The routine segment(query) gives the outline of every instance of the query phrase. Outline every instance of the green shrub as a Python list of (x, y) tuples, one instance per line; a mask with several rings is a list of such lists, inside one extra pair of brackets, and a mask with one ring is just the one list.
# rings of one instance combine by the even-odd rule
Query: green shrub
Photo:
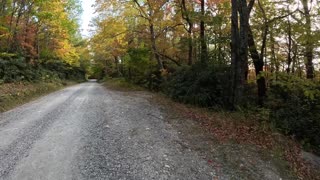
[(31, 66), (27, 64), (23, 58), (16, 58), (12, 59), (10, 58), (6, 60), (2, 59), (0, 59), (0, 79), (2, 79), (5, 83), (9, 83), (17, 81), (32, 81), (36, 79), (37, 77), (37, 72), (33, 70)]
[(215, 67), (204, 67), (200, 64), (196, 64), (190, 67), (186, 66), (182, 67), (169, 77), (166, 85), (165, 92), (172, 98), (180, 102), (192, 104), (204, 107), (220, 106), (224, 106), (228, 104), (229, 74), (229, 67), (225, 66)]
[(68, 64), (62, 62), (58, 60), (54, 61), (48, 61), (48, 60), (41, 62), (41, 61), (36, 64), (31, 64), (26, 62), (24, 58), (20, 57), (7, 57), (3, 58), (0, 58), (0, 81), (4, 83), (10, 83), (24, 81), (33, 82), (38, 81), (42, 81), (51, 82), (61, 80), (85, 80), (85, 71), (78, 67), (74, 67)]
[(127, 77), (129, 81), (149, 89), (152, 90), (160, 90), (160, 88), (162, 81), (161, 72), (158, 71), (158, 67), (157, 66), (156, 61), (150, 61), (150, 49), (142, 47), (138, 48), (133, 48), (129, 49), (128, 54), (123, 60), (124, 60), (124, 69), (128, 69), (128, 71), (127, 72), (123, 72), (123, 75)]
[(286, 134), (295, 136), (299, 140), (300, 140), (307, 146), (312, 146), (319, 150), (320, 150), (320, 84), (309, 80), (299, 78), (292, 75), (282, 74), (277, 74), (277, 78), (272, 79), (270, 89), (268, 100), (268, 107), (271, 111), (270, 116), (271, 121), (278, 129)]
[(85, 71), (79, 67), (75, 67), (63, 62), (59, 60), (53, 60), (49, 61), (45, 61), (42, 63), (41, 64), (42, 68), (52, 72), (56, 74), (57, 75), (59, 79), (78, 80), (85, 80)]
[(91, 67), (89, 75), (89, 77), (87, 78), (91, 79), (104, 80), (102, 79), (106, 77), (105, 70), (103, 66), (95, 65)]

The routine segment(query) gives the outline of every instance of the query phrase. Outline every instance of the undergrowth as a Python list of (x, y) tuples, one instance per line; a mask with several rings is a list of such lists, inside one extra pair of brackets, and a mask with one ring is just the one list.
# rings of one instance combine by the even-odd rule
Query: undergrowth
[(267, 122), (263, 114), (246, 111), (240, 112), (233, 112), (221, 110), (222, 111), (213, 111), (206, 108), (200, 108), (192, 105), (188, 105), (174, 102), (162, 95), (156, 95), (154, 100), (171, 110), (183, 119), (187, 118), (191, 119), (200, 124), (202, 128), (212, 134), (219, 143), (229, 143), (254, 145), (259, 149), (268, 153), (271, 153), (280, 168), (284, 170), (288, 169), (298, 176), (299, 179), (320, 179), (320, 172), (317, 171), (317, 167), (312, 166), (302, 158), (301, 153), (302, 148), (299, 142), (294, 139), (279, 133), (271, 124)]
[(100, 82), (104, 83), (104, 85), (110, 89), (112, 89), (122, 91), (141, 91), (145, 89), (142, 87), (129, 82), (126, 79), (122, 78), (105, 78)]
[[(200, 124), (203, 128), (210, 133), (221, 143), (226, 143), (247, 144), (255, 146), (263, 151), (271, 153), (279, 167), (285, 170), (288, 166), (292, 173), (297, 175), (299, 179), (320, 179), (320, 174), (315, 168), (307, 163), (301, 156), (302, 146), (291, 136), (286, 136), (280, 133), (277, 125), (270, 122), (270, 109), (264, 108), (249, 108), (240, 109), (236, 112), (232, 111), (228, 111), (221, 109), (216, 109), (201, 108), (194, 105), (187, 105), (172, 101), (163, 95), (156, 95), (156, 102), (162, 104), (163, 104), (173, 111), (179, 114), (181, 118), (189, 118), (194, 120)], [(108, 87), (117, 90), (126, 91), (141, 90), (141, 88), (129, 82), (122, 78), (117, 78), (113, 79), (107, 79), (105, 82)]]

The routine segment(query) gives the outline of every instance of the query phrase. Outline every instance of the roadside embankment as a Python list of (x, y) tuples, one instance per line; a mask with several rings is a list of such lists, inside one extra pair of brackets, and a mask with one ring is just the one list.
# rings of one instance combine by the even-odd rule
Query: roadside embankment
[(70, 85), (76, 84), (76, 82), (70, 81), (58, 81), (56, 82), (40, 82), (36, 83), (24, 82), (10, 83), (0, 84), (0, 112), (3, 112), (11, 109), (12, 108), (30, 101), (33, 99), (49, 93)]

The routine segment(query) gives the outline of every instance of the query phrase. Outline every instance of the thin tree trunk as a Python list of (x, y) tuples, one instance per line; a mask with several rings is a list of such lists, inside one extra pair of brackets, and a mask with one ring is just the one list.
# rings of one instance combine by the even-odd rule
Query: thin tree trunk
[(163, 70), (164, 68), (162, 60), (161, 60), (159, 55), (157, 51), (156, 44), (156, 39), (154, 30), (154, 26), (151, 21), (149, 27), (150, 28), (150, 32), (151, 46), (153, 55), (156, 60), (158, 64), (158, 68), (159, 70)]
[[(257, 47), (254, 40), (253, 33), (250, 26), (248, 26), (248, 43), (250, 54), (254, 64), (258, 90), (258, 104), (259, 106), (263, 106), (265, 95), (266, 97), (266, 91), (267, 91), (265, 78), (261, 73), (263, 72), (264, 64), (264, 57), (265, 53), (268, 30), (268, 26), (264, 11), (259, 1), (258, 3), (260, 8), (264, 15), (264, 26), (263, 33), (261, 50), (260, 55), (257, 49)], [(250, 11), (254, 3), (254, 0), (253, 0), (251, 6)]]
[(202, 18), (201, 16), (200, 27), (200, 35), (201, 49), (200, 58), (202, 63), (205, 64), (207, 63), (207, 58), (208, 60), (207, 54), (208, 56), (207, 50), (207, 46), (205, 36), (205, 24), (204, 20), (205, 14), (205, 1), (203, 0), (201, 0), (201, 14)]
[[(220, 64), (222, 64), (224, 63), (223, 60), (224, 59), (223, 56), (222, 52), (223, 54), (222, 49), (222, 43), (220, 42), (218, 42), (218, 60)], [(221, 32), (222, 30), (220, 25), (219, 28), (218, 39), (221, 40)]]
[(271, 66), (270, 64), (271, 68), (271, 73), (275, 72), (276, 70), (276, 62), (277, 64), (276, 60), (275, 47), (275, 41), (272, 31), (271, 31), (270, 35), (271, 51)]
[(240, 56), (239, 53), (239, 46), (238, 46), (240, 41), (239, 32), (238, 13), (238, 0), (231, 0), (232, 6), (231, 25), (231, 76), (232, 74), (231, 81), (231, 92), (230, 101), (231, 105), (236, 106), (238, 103), (238, 94), (239, 96), (238, 87), (238, 77), (240, 74), (238, 73), (239, 65)]
[(292, 34), (291, 23), (289, 19), (289, 16), (288, 18), (288, 47), (287, 62), (287, 70), (286, 68), (287, 73), (290, 73), (290, 68), (292, 61), (292, 55), (291, 57), (292, 51)]
[(298, 48), (295, 42), (293, 40), (293, 49), (292, 47), (293, 51), (292, 64), (292, 70), (291, 70), (293, 74), (295, 73), (295, 69), (297, 60)]
[(192, 65), (193, 63), (193, 38), (192, 34), (193, 28), (193, 22), (191, 21), (190, 14), (188, 12), (185, 0), (182, 0), (181, 3), (182, 18), (185, 19), (189, 26), (187, 31), (188, 33), (188, 65)]
[(119, 60), (118, 56), (114, 56), (115, 64), (116, 65), (117, 77), (120, 77), (121, 75), (119, 64)]
[(264, 76), (260, 76), (263, 71), (264, 63), (263, 59), (263, 55), (258, 53), (257, 49), (252, 32), (251, 27), (249, 27), (248, 39), (248, 43), (250, 54), (254, 64), (256, 77), (257, 78), (258, 94), (258, 103), (261, 107), (263, 104), (263, 103), (266, 93), (267, 88), (266, 87), (266, 81)]
[(18, 31), (17, 29), (19, 25), (20, 19), (21, 18), (23, 14), (23, 10), (25, 5), (25, 1), (23, 0), (20, 5), (17, 17), (16, 16), (15, 26), (13, 32), (13, 43), (11, 45), (10, 50), (11, 52), (15, 52), (18, 48), (18, 41), (17, 34), (18, 36)]
[(193, 26), (192, 28), (193, 24), (191, 23), (189, 23), (188, 38), (188, 65), (192, 65), (193, 63), (193, 41), (192, 32)]
[(36, 46), (37, 58), (39, 62), (41, 58), (40, 51), (40, 44), (39, 33), (40, 33), (38, 29), (37, 30), (36, 37), (36, 39), (35, 43), (36, 41), (35, 48)]
[[(13, 1), (12, 4), (12, 9), (10, 18), (9, 29), (10, 34), (12, 34), (13, 30), (13, 26), (12, 28), (14, 19), (14, 15), (16, 12), (17, 8), (15, 7), (16, 5), (16, 1)], [(10, 51), (11, 47), (12, 40), (10, 35), (9, 37), (8, 35), (7, 42), (8, 47), (7, 45), (7, 51)]]
[(313, 57), (313, 49), (311, 33), (311, 19), (310, 12), (308, 4), (308, 0), (302, 0), (303, 7), (304, 11), (304, 15), (306, 20), (305, 29), (306, 27), (306, 37), (305, 50), (306, 68), (306, 75), (308, 79), (313, 79), (314, 77)]

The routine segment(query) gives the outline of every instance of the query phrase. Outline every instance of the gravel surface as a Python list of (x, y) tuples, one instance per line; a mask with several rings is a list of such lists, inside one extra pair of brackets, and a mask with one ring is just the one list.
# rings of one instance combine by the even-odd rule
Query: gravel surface
[[(67, 179), (150, 179), (216, 179), (218, 173), (200, 153), (188, 147), (181, 138), (181, 134), (165, 119), (166, 115), (159, 107), (148, 101), (150, 94), (142, 92), (126, 93), (108, 90), (94, 82), (88, 82), (61, 90), (7, 112), (0, 114), (0, 179), (42, 179), (62, 180)], [(228, 175), (220, 175), (218, 179), (231, 179)]]

